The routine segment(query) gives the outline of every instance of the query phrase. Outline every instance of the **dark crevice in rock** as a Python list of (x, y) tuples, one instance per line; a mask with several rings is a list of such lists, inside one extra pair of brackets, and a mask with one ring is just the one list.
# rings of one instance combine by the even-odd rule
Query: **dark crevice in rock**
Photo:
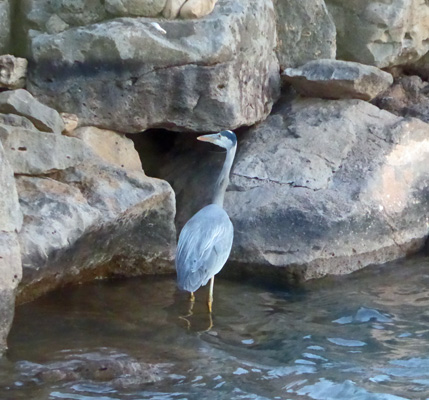
[[(143, 169), (148, 176), (159, 178), (163, 178), (161, 171), (161, 167), (167, 162), (170, 154), (174, 148), (180, 133), (163, 129), (151, 129), (144, 132), (135, 134), (125, 135), (132, 140), (137, 151), (139, 153)], [(190, 140), (194, 135), (188, 135)]]

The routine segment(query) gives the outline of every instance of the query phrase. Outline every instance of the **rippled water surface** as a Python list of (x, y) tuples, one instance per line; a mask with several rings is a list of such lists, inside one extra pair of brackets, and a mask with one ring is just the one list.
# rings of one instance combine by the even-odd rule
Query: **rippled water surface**
[(35, 302), (18, 307), (9, 342), (10, 349), (6, 358), (0, 361), (0, 399), (130, 399), (315, 399), (362, 400), (429, 399), (429, 259), (418, 258), (409, 261), (368, 269), (349, 276), (312, 282), (297, 290), (216, 279), (213, 326), (208, 332), (210, 320), (205, 307), (206, 288), (199, 290), (193, 314), (186, 319), (179, 318), (189, 312), (186, 294), (176, 292), (174, 277), (101, 282), (70, 288), (44, 297)]

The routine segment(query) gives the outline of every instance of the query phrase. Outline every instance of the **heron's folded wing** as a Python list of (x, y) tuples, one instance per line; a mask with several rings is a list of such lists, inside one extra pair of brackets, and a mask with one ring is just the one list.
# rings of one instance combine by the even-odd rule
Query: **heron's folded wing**
[[(176, 266), (179, 285), (186, 290), (193, 291), (205, 283), (222, 268), (229, 255), (232, 243), (233, 235), (233, 228), (228, 216), (224, 210), (219, 207), (216, 209), (206, 207), (189, 220), (180, 234), (176, 258)], [(191, 290), (188, 288), (195, 288)]]

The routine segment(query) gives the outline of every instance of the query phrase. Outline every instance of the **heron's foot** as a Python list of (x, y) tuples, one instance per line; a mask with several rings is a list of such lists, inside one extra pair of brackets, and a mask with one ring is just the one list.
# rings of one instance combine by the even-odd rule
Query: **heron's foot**
[(206, 333), (210, 331), (213, 327), (213, 318), (211, 312), (207, 315), (209, 315), (209, 324), (208, 328), (200, 332), (201, 333)]

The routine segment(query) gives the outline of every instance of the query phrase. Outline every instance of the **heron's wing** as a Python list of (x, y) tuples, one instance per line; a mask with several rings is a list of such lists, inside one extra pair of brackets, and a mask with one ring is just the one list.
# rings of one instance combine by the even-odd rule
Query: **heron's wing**
[(229, 256), (232, 244), (233, 236), (233, 226), (226, 212), (220, 207), (216, 205), (209, 205), (201, 210), (190, 219), (181, 232), (178, 245), (176, 259), (176, 268), (178, 276), (178, 284), (180, 288), (193, 292), (198, 289), (201, 285), (205, 285), (210, 278), (220, 271)]

